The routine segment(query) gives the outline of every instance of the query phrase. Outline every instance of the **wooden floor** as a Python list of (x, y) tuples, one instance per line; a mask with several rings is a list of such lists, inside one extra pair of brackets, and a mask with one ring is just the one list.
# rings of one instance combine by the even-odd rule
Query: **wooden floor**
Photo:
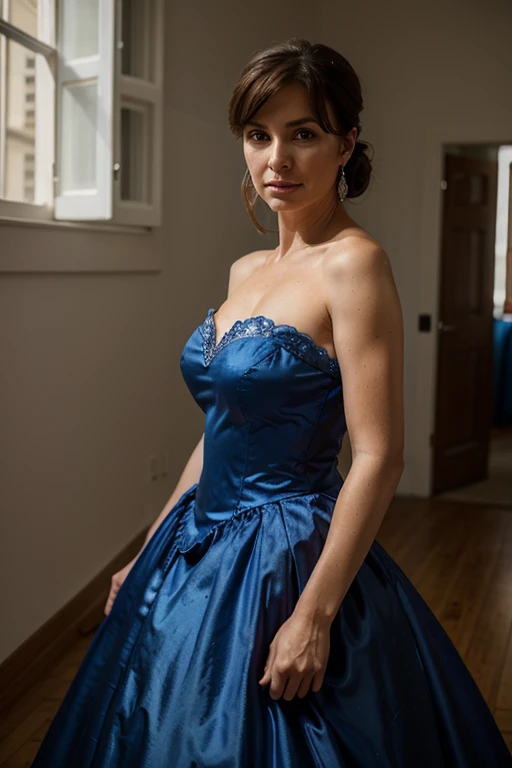
[[(392, 503), (377, 538), (408, 576), (436, 615), (456, 646), (485, 698), (512, 752), (512, 509), (487, 507), (483, 505), (444, 501), (396, 498)], [(30, 766), (39, 745), (70, 683), (93, 636), (78, 639), (74, 650), (33, 690), (21, 699), (0, 725), (0, 768), (24, 768)]]

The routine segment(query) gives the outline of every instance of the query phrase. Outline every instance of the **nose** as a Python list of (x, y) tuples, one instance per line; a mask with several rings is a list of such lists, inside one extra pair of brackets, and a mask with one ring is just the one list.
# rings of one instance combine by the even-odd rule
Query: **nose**
[(284, 167), (288, 168), (291, 163), (289, 153), (285, 145), (281, 142), (275, 141), (272, 146), (268, 163), (269, 167), (273, 170), (280, 169)]

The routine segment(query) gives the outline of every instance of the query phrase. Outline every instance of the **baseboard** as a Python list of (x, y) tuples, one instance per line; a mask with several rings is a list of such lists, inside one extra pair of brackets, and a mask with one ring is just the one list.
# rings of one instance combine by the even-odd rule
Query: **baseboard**
[(85, 636), (96, 630), (105, 616), (103, 612), (110, 588), (112, 574), (126, 565), (137, 553), (143, 545), (147, 531), (145, 529), (97, 575), (90, 583), (34, 633), (0, 665), (0, 713), (11, 707), (16, 700), (33, 686), (46, 677), (50, 668), (60, 661), (63, 655), (71, 649), (76, 642), (77, 638)]

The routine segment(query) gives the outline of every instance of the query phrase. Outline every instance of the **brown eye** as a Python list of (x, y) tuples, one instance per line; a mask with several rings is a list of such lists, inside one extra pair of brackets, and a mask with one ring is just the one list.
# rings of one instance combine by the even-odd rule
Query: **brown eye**
[[(307, 134), (306, 139), (315, 138), (315, 133), (308, 129), (302, 129), (298, 131), (297, 136), (303, 134)], [(254, 139), (258, 142), (261, 140), (255, 138), (258, 136), (266, 137), (267, 135), (260, 131), (254, 131), (248, 135), (248, 139)]]
[(303, 130), (299, 131), (299, 134), (306, 133), (310, 135), (306, 138), (314, 138), (315, 136), (315, 134), (311, 131), (308, 129), (301, 129)]

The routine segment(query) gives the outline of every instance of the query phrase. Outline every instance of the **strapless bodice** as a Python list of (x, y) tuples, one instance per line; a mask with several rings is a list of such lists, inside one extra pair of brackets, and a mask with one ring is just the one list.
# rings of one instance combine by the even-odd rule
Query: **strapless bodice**
[(306, 334), (289, 325), (277, 324), (263, 315), (236, 321), (217, 343), (213, 308), (209, 308), (204, 320), (188, 339), (181, 354), (180, 367), (183, 377), (195, 400), (206, 414), (203, 469), (196, 492), (195, 511), (197, 522), (222, 520), (241, 510), (267, 501), (299, 494), (324, 493), (336, 496), (343, 482), (337, 468), (337, 460), (346, 426), (339, 363)]

